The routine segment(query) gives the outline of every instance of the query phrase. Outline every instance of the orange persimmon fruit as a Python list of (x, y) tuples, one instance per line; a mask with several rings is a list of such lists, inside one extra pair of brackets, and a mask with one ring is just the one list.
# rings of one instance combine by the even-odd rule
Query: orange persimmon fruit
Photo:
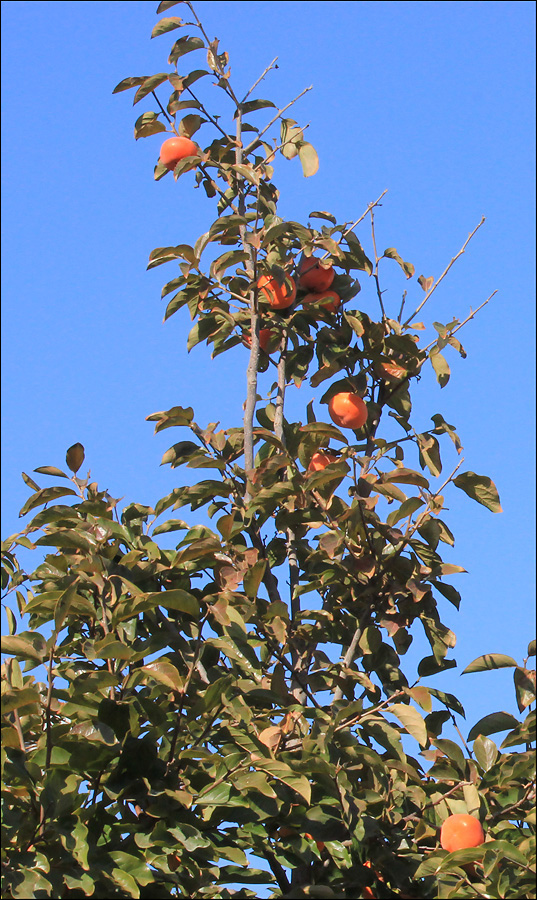
[(468, 814), (453, 814), (446, 819), (441, 827), (440, 838), (440, 842), (443, 849), (449, 852), (453, 852), (457, 850), (476, 847), (482, 844), (485, 839), (484, 831), (478, 818)]
[(167, 139), (162, 145), (160, 152), (159, 162), (169, 170), (173, 171), (178, 162), (188, 156), (196, 156), (198, 153), (198, 146), (191, 140), (183, 136), (178, 136)]
[[(325, 849), (325, 845), (324, 841), (316, 840), (317, 849), (321, 852)], [(306, 832), (304, 835), (305, 839), (313, 841), (314, 839), (312, 835), (310, 833)]]
[[(268, 348), (270, 344), (273, 339), (277, 334), (273, 329), (269, 328), (260, 328), (259, 333), (259, 346), (263, 351), (268, 352)], [(246, 345), (251, 346), (251, 339), (250, 334), (246, 334), (243, 341)]]
[(329, 464), (337, 461), (338, 457), (326, 450), (318, 450), (312, 456), (307, 471), (312, 472), (323, 470)]
[(320, 292), (325, 290), (331, 286), (335, 276), (334, 270), (332, 266), (326, 267), (322, 266), (320, 260), (315, 257), (307, 257), (303, 256), (299, 266), (299, 286), (310, 291)]
[(283, 309), (288, 307), (294, 302), (296, 295), (296, 285), (294, 281), (290, 276), (286, 276), (285, 281), (280, 286), (277, 279), (268, 275), (262, 275), (258, 281), (258, 287), (263, 298), (268, 301), (271, 307), (277, 309)]
[(335, 312), (341, 303), (340, 296), (333, 290), (325, 290), (316, 293), (312, 292), (307, 294), (302, 301), (304, 305), (314, 302), (320, 302), (325, 310), (329, 312)]
[(328, 408), (330, 416), (335, 424), (341, 427), (356, 429), (360, 428), (365, 424), (368, 415), (367, 406), (360, 395), (352, 392), (339, 392), (331, 397), (328, 404)]

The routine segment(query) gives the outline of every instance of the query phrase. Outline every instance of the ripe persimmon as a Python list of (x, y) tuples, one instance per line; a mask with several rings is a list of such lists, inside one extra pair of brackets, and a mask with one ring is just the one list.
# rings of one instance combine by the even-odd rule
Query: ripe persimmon
[(296, 285), (294, 281), (290, 276), (286, 276), (284, 282), (280, 285), (276, 278), (266, 275), (262, 275), (258, 281), (258, 286), (262, 295), (269, 303), (272, 308), (281, 309), (287, 308), (294, 302), (296, 295)]
[[(268, 348), (270, 344), (277, 334), (273, 329), (269, 328), (261, 328), (259, 331), (259, 345), (262, 350), (269, 353)], [(244, 343), (249, 346), (251, 346), (251, 339), (249, 334), (246, 334), (244, 338)]]
[(322, 266), (320, 260), (315, 257), (307, 257), (303, 256), (299, 266), (299, 286), (307, 290), (319, 292), (323, 291), (330, 287), (334, 279), (335, 273), (332, 266), (326, 267)]
[(339, 295), (333, 290), (325, 290), (315, 293), (310, 293), (305, 296), (302, 301), (304, 305), (314, 302), (320, 302), (326, 311), (331, 312), (335, 312), (341, 303)]
[[(321, 852), (325, 849), (325, 845), (324, 841), (316, 840), (317, 849)], [(305, 839), (313, 841), (314, 839), (312, 835), (310, 833), (306, 832), (304, 835)]]
[(328, 408), (330, 416), (336, 425), (347, 428), (358, 429), (364, 425), (368, 417), (367, 407), (361, 396), (358, 394), (350, 392), (341, 392), (332, 396), (328, 404)]
[(160, 152), (159, 162), (168, 168), (168, 170), (173, 171), (178, 162), (188, 156), (194, 156), (198, 154), (198, 146), (191, 140), (183, 136), (178, 136), (167, 139), (162, 145)]
[(453, 852), (457, 850), (471, 848), (481, 845), (485, 839), (484, 831), (479, 820), (474, 816), (467, 814), (453, 814), (446, 819), (442, 825), (440, 835), (440, 842), (443, 849), (449, 852)]
[(331, 453), (325, 450), (318, 450), (312, 456), (307, 471), (311, 472), (323, 470), (329, 464), (337, 461), (338, 457)]

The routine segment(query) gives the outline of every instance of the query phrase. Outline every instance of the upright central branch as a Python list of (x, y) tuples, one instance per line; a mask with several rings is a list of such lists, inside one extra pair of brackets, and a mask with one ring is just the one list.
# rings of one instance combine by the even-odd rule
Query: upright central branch
[[(244, 463), (246, 473), (254, 469), (253, 437), (253, 425), (257, 394), (257, 376), (259, 352), (259, 318), (257, 306), (257, 289), (255, 284), (257, 259), (254, 247), (246, 239), (247, 229), (245, 224), (241, 224), (239, 229), (242, 249), (248, 253), (249, 259), (246, 266), (246, 272), (251, 281), (251, 287), (249, 293), (250, 319), (250, 356), (247, 371), (247, 393), (244, 408)], [(242, 129), (242, 112), (241, 105), (237, 102), (237, 116), (235, 157), (236, 165), (241, 165), (243, 158)], [(238, 179), (238, 208), (240, 216), (245, 216), (246, 208), (243, 179)], [(246, 488), (246, 500), (250, 493)]]

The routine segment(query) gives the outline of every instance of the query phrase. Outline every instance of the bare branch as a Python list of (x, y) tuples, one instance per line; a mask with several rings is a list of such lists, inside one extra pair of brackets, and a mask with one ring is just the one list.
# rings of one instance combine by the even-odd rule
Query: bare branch
[(380, 284), (378, 274), (378, 270), (379, 258), (377, 253), (375, 233), (374, 222), (374, 217), (373, 206), (370, 210), (371, 224), (372, 241), (375, 259), (375, 266), (374, 275), (379, 302), (383, 319), (386, 318), (386, 315), (382, 298), (382, 292), (380, 288)]
[(314, 87), (311, 85), (305, 89), (284, 107), (277, 112), (277, 113), (264, 128), (260, 131), (256, 137), (244, 150), (244, 155), (247, 155), (253, 148), (257, 142), (269, 129), (277, 120), (281, 115), (284, 112), (296, 102), (306, 93)]
[(263, 72), (248, 91), (243, 98), (242, 102), (243, 104), (257, 86), (265, 77), (271, 69), (275, 67), (278, 57), (275, 57), (271, 63), (267, 66)]
[(403, 327), (406, 327), (415, 317), (420, 311), (446, 275), (456, 260), (464, 253), (467, 246), (470, 241), (479, 228), (485, 223), (485, 217), (483, 216), (477, 226), (469, 235), (459, 252), (452, 259), (444, 271), (432, 287), (426, 294), (423, 300), (409, 318), (403, 323)]
[[(464, 326), (469, 321), (474, 318), (477, 313), (492, 299), (497, 292), (495, 289), (492, 294), (475, 310), (471, 311), (467, 318), (462, 322), (455, 328), (447, 333), (446, 337), (448, 338), (452, 336)], [(423, 349), (428, 351), (436, 342), (437, 344), (437, 339), (434, 340)]]

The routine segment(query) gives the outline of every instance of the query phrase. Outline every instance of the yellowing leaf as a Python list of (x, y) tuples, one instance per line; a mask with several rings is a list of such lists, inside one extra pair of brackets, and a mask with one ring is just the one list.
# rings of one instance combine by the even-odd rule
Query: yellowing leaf
[(420, 713), (411, 705), (399, 704), (393, 704), (387, 708), (387, 711), (394, 715), (401, 723), (407, 732), (415, 738), (421, 746), (427, 745), (427, 729), (424, 721)]

